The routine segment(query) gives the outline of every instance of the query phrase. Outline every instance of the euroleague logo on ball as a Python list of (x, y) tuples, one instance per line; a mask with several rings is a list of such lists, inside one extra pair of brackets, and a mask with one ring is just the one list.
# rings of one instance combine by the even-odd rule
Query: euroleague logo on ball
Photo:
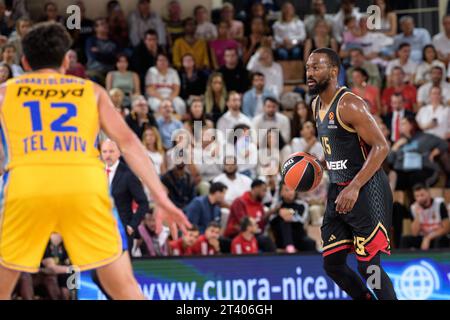
[(290, 158), (292, 159), (287, 160), (284, 164), (283, 166), (282, 175), (284, 175), (286, 170), (290, 165), (294, 163), (294, 159)]

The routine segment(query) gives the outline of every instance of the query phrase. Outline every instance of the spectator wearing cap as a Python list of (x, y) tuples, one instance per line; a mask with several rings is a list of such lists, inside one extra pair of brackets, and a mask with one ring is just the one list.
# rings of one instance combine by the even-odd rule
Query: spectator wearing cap
[(231, 244), (231, 253), (239, 255), (246, 254), (254, 254), (258, 253), (258, 243), (255, 236), (258, 232), (258, 226), (254, 218), (248, 217), (243, 217), (241, 224), (241, 231), (233, 240)]
[(422, 59), (422, 50), (424, 46), (431, 43), (431, 38), (429, 33), (427, 29), (421, 28), (416, 28), (415, 26), (414, 19), (410, 16), (404, 16), (399, 19), (400, 28), (402, 32), (398, 34), (394, 38), (394, 47), (397, 48), (403, 43), (409, 43), (411, 47), (411, 58), (415, 63), (419, 63)]
[(245, 115), (251, 119), (256, 115), (263, 113), (264, 98), (268, 96), (273, 96), (273, 92), (266, 88), (265, 83), (265, 77), (263, 73), (259, 72), (254, 72), (251, 76), (252, 88), (244, 93), (243, 100), (242, 111)]
[(146, 31), (150, 29), (154, 29), (158, 34), (158, 42), (161, 46), (165, 46), (167, 43), (166, 31), (164, 23), (159, 15), (151, 10), (151, 0), (139, 0), (137, 4), (137, 9), (131, 13), (128, 20), (129, 30), (129, 35), (132, 46), (137, 46), (144, 37)]
[(291, 132), (290, 127), (290, 121), (288, 117), (278, 111), (279, 107), (279, 101), (273, 97), (269, 96), (264, 99), (263, 113), (255, 116), (252, 121), (253, 127), (256, 131), (263, 129), (270, 129), (275, 128), (279, 129), (284, 141), (291, 141), (290, 136)]
[(224, 202), (225, 195), (227, 190), (227, 188), (224, 184), (219, 182), (216, 182), (211, 184), (208, 195), (195, 197), (183, 210), (191, 223), (199, 227), (200, 233), (204, 233), (206, 229), (210, 222), (215, 221), (220, 223), (221, 214), (220, 207)]
[(238, 235), (243, 218), (248, 217), (254, 218), (258, 226), (258, 233), (256, 237), (257, 239), (259, 248), (265, 252), (271, 252), (275, 251), (275, 246), (269, 237), (264, 234), (265, 227), (267, 222), (268, 214), (265, 213), (265, 210), (262, 202), (267, 192), (267, 184), (261, 180), (257, 179), (252, 182), (250, 191), (246, 192), (241, 196), (235, 199), (230, 208), (230, 214), (224, 234), (225, 237), (229, 238), (233, 238)]

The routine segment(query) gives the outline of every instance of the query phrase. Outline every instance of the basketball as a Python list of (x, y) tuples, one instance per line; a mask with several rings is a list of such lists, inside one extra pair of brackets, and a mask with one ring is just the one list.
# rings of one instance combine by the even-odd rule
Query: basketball
[(313, 155), (303, 152), (298, 152), (290, 155), (287, 161), (282, 165), (282, 175), (283, 183), (287, 185), (290, 188), (302, 192), (314, 190), (320, 183), (323, 175), (323, 169), (318, 159)]

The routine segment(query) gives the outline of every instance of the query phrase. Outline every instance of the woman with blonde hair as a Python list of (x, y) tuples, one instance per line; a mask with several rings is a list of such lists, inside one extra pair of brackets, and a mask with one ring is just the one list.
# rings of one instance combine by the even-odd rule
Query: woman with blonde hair
[(224, 79), (221, 73), (214, 72), (209, 77), (206, 89), (205, 96), (205, 111), (207, 115), (209, 115), (215, 125), (219, 118), (225, 113), (226, 109), (226, 103), (227, 91), (225, 85)]
[(153, 126), (148, 126), (144, 131), (142, 137), (142, 142), (146, 150), (148, 155), (154, 164), (157, 174), (161, 176), (166, 172), (165, 154), (161, 138), (159, 132), (157, 128)]

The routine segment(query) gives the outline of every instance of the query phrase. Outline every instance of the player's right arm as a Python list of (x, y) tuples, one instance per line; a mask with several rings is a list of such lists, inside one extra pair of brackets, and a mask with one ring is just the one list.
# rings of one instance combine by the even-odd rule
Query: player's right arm
[(111, 140), (115, 141), (118, 145), (128, 165), (134, 173), (138, 176), (151, 192), (154, 202), (155, 200), (157, 217), (157, 229), (161, 229), (161, 216), (165, 215), (166, 221), (171, 229), (173, 238), (176, 238), (176, 230), (177, 226), (185, 233), (187, 228), (192, 226), (191, 225), (183, 212), (170, 201), (151, 160), (146, 154), (143, 146), (135, 134), (129, 128), (121, 116), (114, 108), (113, 104), (105, 90), (96, 84), (95, 89), (98, 99), (98, 107), (101, 127)]

